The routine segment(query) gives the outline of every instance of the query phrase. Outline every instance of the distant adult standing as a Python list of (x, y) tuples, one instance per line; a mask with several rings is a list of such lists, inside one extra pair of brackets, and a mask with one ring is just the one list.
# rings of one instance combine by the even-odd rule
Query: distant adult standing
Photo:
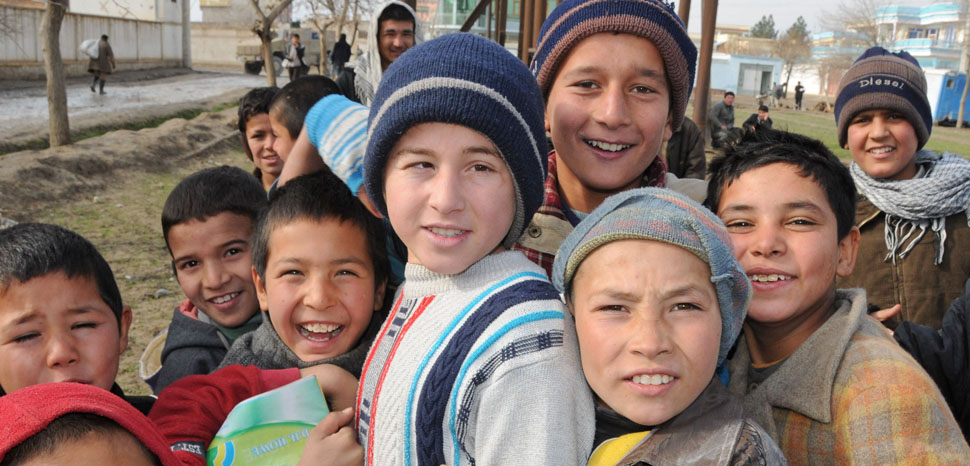
[(104, 87), (106, 80), (106, 76), (112, 72), (112, 69), (116, 67), (115, 61), (112, 49), (108, 41), (108, 35), (102, 35), (98, 45), (98, 58), (93, 58), (89, 59), (88, 72), (94, 75), (93, 81), (90, 90), (96, 92), (95, 87), (99, 85), (100, 95), (105, 95)]
[(733, 103), (735, 99), (735, 94), (730, 91), (725, 92), (723, 100), (714, 105), (710, 111), (709, 118), (713, 147), (719, 148), (730, 135), (733, 128), (735, 119)]
[(346, 34), (342, 33), (337, 43), (333, 47), (330, 57), (331, 62), (334, 68), (334, 76), (339, 75), (343, 71), (345, 63), (350, 60), (351, 52), (351, 48), (349, 44), (346, 40)]
[(802, 108), (802, 101), (805, 90), (804, 86), (801, 85), (800, 81), (798, 81), (795, 87), (795, 103), (796, 109), (801, 110)]
[(301, 44), (299, 34), (294, 33), (291, 37), (291, 42), (286, 47), (285, 53), (288, 61), (286, 65), (290, 82), (306, 74), (308, 67), (304, 61), (305, 46)]

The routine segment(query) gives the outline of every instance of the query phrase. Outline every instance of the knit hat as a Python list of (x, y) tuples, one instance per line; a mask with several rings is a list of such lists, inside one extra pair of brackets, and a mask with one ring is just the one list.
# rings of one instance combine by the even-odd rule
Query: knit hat
[(89, 413), (111, 419), (133, 435), (166, 466), (182, 464), (170, 449), (169, 444), (152, 421), (124, 400), (111, 392), (90, 385), (66, 382), (33, 385), (22, 388), (0, 398), (0, 461), (13, 448), (43, 430), (54, 420), (69, 413)]
[(339, 94), (331, 94), (318, 101), (307, 114), (305, 121), (310, 142), (315, 146), (325, 165), (346, 183), (352, 193), (356, 194), (363, 181), (363, 164), (366, 142), (368, 108), (358, 103), (354, 102)]
[(931, 107), (926, 95), (927, 86), (925, 76), (917, 60), (905, 51), (893, 53), (881, 47), (872, 47), (863, 53), (852, 65), (840, 81), (838, 96), (834, 107), (839, 136), (839, 145), (844, 147), (847, 140), (847, 132), (849, 124), (855, 116), (864, 111), (876, 109), (884, 109), (896, 111), (904, 115), (909, 123), (914, 127), (918, 141), (917, 151), (924, 146), (930, 135), (933, 123)]
[(657, 47), (663, 59), (671, 93), (670, 112), (673, 132), (680, 127), (693, 86), (697, 59), (697, 49), (689, 37), (684, 24), (674, 11), (672, 5), (659, 0), (566, 0), (558, 5), (545, 20), (541, 28), (531, 69), (544, 95), (548, 95), (559, 68), (573, 47), (586, 37), (603, 32), (629, 33), (649, 40)]
[(368, 195), (381, 214), (388, 215), (384, 192), (384, 168), (391, 150), (403, 134), (411, 127), (428, 122), (452, 123), (470, 128), (489, 138), (499, 151), (510, 171), (515, 185), (516, 207), (512, 225), (502, 244), (508, 248), (519, 238), (542, 202), (547, 165), (542, 97), (537, 84), (524, 64), (498, 44), (471, 33), (456, 33), (442, 36), (409, 49), (387, 69), (370, 108), (368, 145), (364, 165), (364, 182)]
[(752, 294), (752, 290), (748, 277), (734, 256), (730, 238), (721, 220), (707, 209), (689, 198), (671, 190), (659, 188), (640, 188), (619, 193), (608, 198), (577, 226), (564, 241), (556, 255), (551, 278), (557, 289), (564, 294), (572, 288), (572, 280), (581, 263), (595, 249), (610, 242), (628, 239), (638, 239), (658, 241), (678, 246), (692, 253), (709, 265), (721, 315), (722, 328), (718, 360), (720, 366), (740, 333)]

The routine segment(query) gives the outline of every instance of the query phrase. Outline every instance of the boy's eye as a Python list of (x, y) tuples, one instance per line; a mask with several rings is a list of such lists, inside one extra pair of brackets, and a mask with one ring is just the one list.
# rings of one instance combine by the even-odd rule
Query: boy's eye
[(346, 269), (342, 269), (342, 270), (337, 271), (336, 275), (339, 276), (352, 276), (356, 277), (360, 275), (355, 271)]
[(585, 89), (594, 89), (598, 87), (598, 86), (594, 81), (588, 80), (583, 80), (585, 81), (580, 81), (572, 85), (575, 87), (577, 87)]
[(96, 328), (98, 325), (98, 323), (92, 322), (80, 322), (82, 323), (73, 324), (72, 329), (85, 328)]
[(15, 337), (12, 341), (16, 343), (24, 343), (35, 338), (39, 337), (39, 333), (28, 333)]
[(615, 312), (621, 312), (626, 311), (626, 307), (622, 305), (618, 304), (611, 304), (598, 307), (596, 310), (600, 311)]
[(687, 302), (683, 303), (678, 303), (674, 305), (673, 310), (678, 311), (701, 310), (701, 307), (692, 303)]
[(188, 261), (186, 261), (178, 265), (178, 268), (184, 270), (195, 267), (198, 265), (198, 261), (192, 260)]
[(639, 93), (643, 94), (654, 93), (653, 89), (650, 88), (646, 86), (639, 85), (633, 87), (632, 90), (635, 93)]
[(736, 220), (734, 221), (729, 221), (725, 222), (726, 228), (730, 231), (735, 230), (739, 230), (749, 228), (753, 226), (750, 222), (743, 220)]
[(494, 171), (490, 166), (483, 164), (476, 164), (472, 166), (472, 170), (478, 172), (489, 172)]
[(225, 256), (232, 256), (238, 254), (242, 252), (242, 249), (238, 248), (230, 248), (225, 252)]

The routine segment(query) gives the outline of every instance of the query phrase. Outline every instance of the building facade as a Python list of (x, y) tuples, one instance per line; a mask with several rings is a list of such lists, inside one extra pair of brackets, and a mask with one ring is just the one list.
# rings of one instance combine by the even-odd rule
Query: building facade
[(923, 68), (938, 68), (952, 70), (957, 70), (960, 65), (961, 55), (967, 35), (966, 26), (968, 10), (965, 2), (948, 2), (928, 5), (920, 7), (900, 6), (887, 6), (876, 9), (876, 22), (878, 26), (879, 41), (887, 48), (893, 50), (905, 50), (917, 58)]

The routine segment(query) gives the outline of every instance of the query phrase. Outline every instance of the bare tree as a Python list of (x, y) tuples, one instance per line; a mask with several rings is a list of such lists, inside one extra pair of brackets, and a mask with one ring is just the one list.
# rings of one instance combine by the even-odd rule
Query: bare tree
[(806, 24), (803, 17), (799, 16), (796, 22), (786, 31), (784, 35), (775, 42), (774, 47), (775, 55), (783, 60), (783, 68), (786, 75), (784, 82), (784, 88), (787, 95), (788, 85), (794, 66), (807, 60), (811, 55), (811, 39), (808, 33)]
[(865, 36), (867, 47), (879, 46), (885, 42), (885, 38), (880, 38), (878, 34), (878, 26), (876, 22), (876, 9), (888, 4), (888, 0), (842, 0), (838, 6), (822, 14), (821, 23), (827, 29), (834, 31), (854, 31)]
[(326, 32), (329, 28), (335, 24), (338, 36), (347, 23), (348, 10), (353, 6), (355, 11), (361, 0), (310, 0), (308, 2), (311, 12), (311, 21), (319, 32), (320, 53), (319, 62), (321, 73), (325, 75), (327, 61)]
[(60, 48), (59, 36), (63, 19), (68, 8), (68, 0), (48, 0), (41, 24), (41, 35), (43, 39), (43, 52), (49, 113), (49, 141), (51, 147), (71, 144), (67, 106), (64, 69)]
[(835, 54), (820, 59), (816, 61), (820, 85), (819, 94), (826, 97), (825, 101), (830, 107), (832, 104), (828, 98), (833, 96), (837, 89), (838, 81), (851, 65), (854, 57), (850, 54)]
[(266, 14), (259, 5), (259, 0), (249, 0), (256, 14), (257, 19), (251, 30), (259, 37), (262, 45), (262, 52), (267, 78), (267, 86), (276, 86), (276, 73), (272, 50), (272, 40), (273, 36), (272, 27), (273, 23), (286, 8), (290, 6), (293, 0), (278, 0), (278, 3), (273, 4), (273, 0), (266, 6), (269, 10)]

